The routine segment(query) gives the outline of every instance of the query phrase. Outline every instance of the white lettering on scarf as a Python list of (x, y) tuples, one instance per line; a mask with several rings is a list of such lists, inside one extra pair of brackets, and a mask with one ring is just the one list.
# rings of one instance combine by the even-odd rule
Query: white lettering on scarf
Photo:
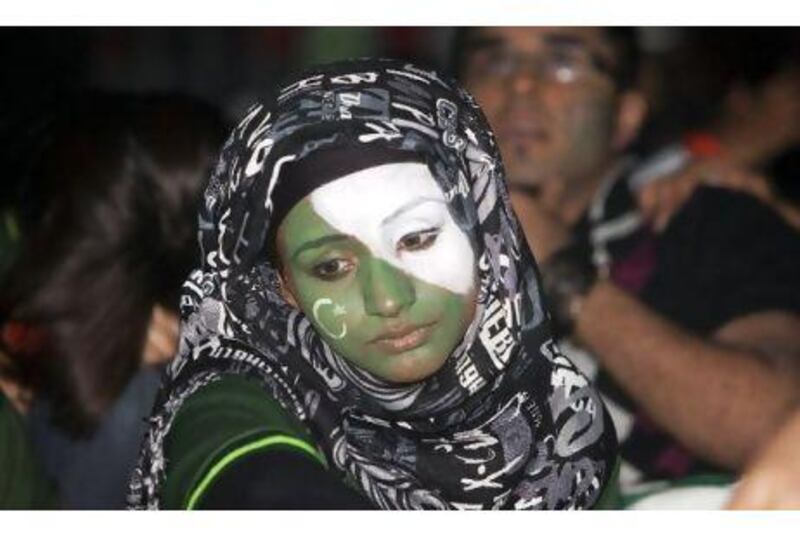
[(279, 101), (287, 98), (297, 92), (306, 89), (320, 86), (324, 77), (324, 74), (319, 74), (317, 75), (302, 79), (282, 89), (278, 98)]
[(361, 72), (359, 73), (353, 73), (341, 75), (331, 78), (331, 83), (336, 84), (343, 84), (352, 85), (362, 83), (374, 83), (377, 79), (379, 75), (375, 72)]
[(383, 122), (379, 124), (371, 122), (367, 122), (365, 126), (376, 133), (370, 134), (361, 134), (358, 138), (360, 142), (369, 143), (379, 139), (386, 140), (390, 140), (402, 137), (399, 128), (390, 122)]
[(513, 325), (513, 313), (511, 301), (507, 299), (503, 301), (493, 301), (487, 310), (484, 325), (479, 334), (479, 338), (487, 350), (496, 368), (502, 370), (507, 365), (516, 341), (511, 332)]
[(352, 113), (350, 110), (351, 107), (360, 105), (362, 93), (342, 93), (338, 95), (340, 104), (339, 111), (340, 118), (345, 119), (352, 119)]

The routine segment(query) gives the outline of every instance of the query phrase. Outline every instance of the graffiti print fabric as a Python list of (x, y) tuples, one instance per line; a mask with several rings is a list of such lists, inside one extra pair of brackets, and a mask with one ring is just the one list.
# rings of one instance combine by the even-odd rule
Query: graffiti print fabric
[[(130, 486), (130, 505), (136, 508), (158, 508), (165, 469), (164, 440), (184, 399), (231, 373), (252, 378), (311, 431), (330, 465), (381, 509), (460, 508), (554, 509), (592, 507), (608, 481), (616, 458), (615, 432), (596, 392), (553, 343), (531, 255), (509, 206), (499, 154), (489, 127), (472, 96), (434, 72), (391, 60), (360, 60), (331, 65), (304, 75), (282, 88), (271, 102), (253, 106), (228, 139), (208, 185), (200, 218), (202, 264), (185, 283), (181, 303), (183, 321), (180, 352), (168, 370)], [(282, 166), (323, 150), (369, 150), (373, 148), (411, 151), (426, 162), (445, 196), (454, 219), (469, 237), (478, 261), (478, 290), (476, 314), (463, 339), (438, 372), (419, 383), (395, 384), (382, 381), (335, 354), (303, 314), (281, 298), (277, 273), (265, 252), (275, 213), (289, 208), (274, 204)]]

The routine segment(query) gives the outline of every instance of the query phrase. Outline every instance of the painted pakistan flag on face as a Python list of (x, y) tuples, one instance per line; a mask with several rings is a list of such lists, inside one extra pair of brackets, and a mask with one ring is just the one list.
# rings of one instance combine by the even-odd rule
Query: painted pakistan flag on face
[(288, 291), (332, 348), (352, 363), (387, 381), (405, 383), (422, 380), (438, 370), (461, 340), (474, 315), (475, 307), (475, 256), (467, 236), (456, 224), (448, 209), (445, 197), (425, 163), (405, 162), (380, 165), (346, 175), (318, 188), (292, 208), (278, 229), (277, 244)]

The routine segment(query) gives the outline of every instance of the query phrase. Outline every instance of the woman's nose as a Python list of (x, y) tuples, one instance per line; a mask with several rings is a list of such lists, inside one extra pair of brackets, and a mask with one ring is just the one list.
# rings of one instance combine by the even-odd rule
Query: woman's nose
[(384, 260), (374, 258), (360, 265), (359, 274), (364, 299), (365, 311), (371, 315), (390, 317), (394, 317), (414, 303), (416, 298), (414, 286), (408, 275), (398, 268), (393, 266)]

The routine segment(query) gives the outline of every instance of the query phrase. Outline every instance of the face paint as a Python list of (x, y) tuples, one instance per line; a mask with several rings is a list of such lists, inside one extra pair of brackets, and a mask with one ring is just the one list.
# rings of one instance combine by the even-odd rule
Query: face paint
[[(468, 238), (458, 227), (449, 212), (444, 195), (432, 176), (427, 166), (421, 163), (396, 163), (383, 165), (357, 172), (327, 184), (310, 194), (310, 201), (315, 211), (330, 225), (341, 233), (352, 236), (364, 244), (372, 254), (417, 278), (457, 293), (465, 294), (473, 287), (474, 259)], [(408, 253), (398, 250), (398, 244), (404, 236), (417, 233), (421, 239), (429, 238), (436, 232), (436, 246)]]
[(290, 210), (278, 231), (278, 249), (293, 293), (299, 305), (326, 340), (339, 354), (358, 366), (388, 381), (401, 382), (419, 381), (438, 370), (461, 339), (474, 314), (475, 296), (473, 285), (475, 258), (467, 237), (458, 227), (449, 212), (442, 193), (425, 165), (402, 163), (382, 166), (348, 175), (318, 189)]
[(325, 325), (325, 321), (322, 319), (321, 314), (322, 309), (326, 306), (333, 306), (332, 315), (334, 318), (339, 316), (346, 315), (346, 311), (343, 306), (336, 304), (329, 298), (321, 298), (314, 302), (312, 309), (312, 313), (315, 323), (318, 324), (325, 334), (336, 340), (344, 338), (347, 333), (347, 324), (342, 322), (339, 333), (334, 333), (332, 329)]

